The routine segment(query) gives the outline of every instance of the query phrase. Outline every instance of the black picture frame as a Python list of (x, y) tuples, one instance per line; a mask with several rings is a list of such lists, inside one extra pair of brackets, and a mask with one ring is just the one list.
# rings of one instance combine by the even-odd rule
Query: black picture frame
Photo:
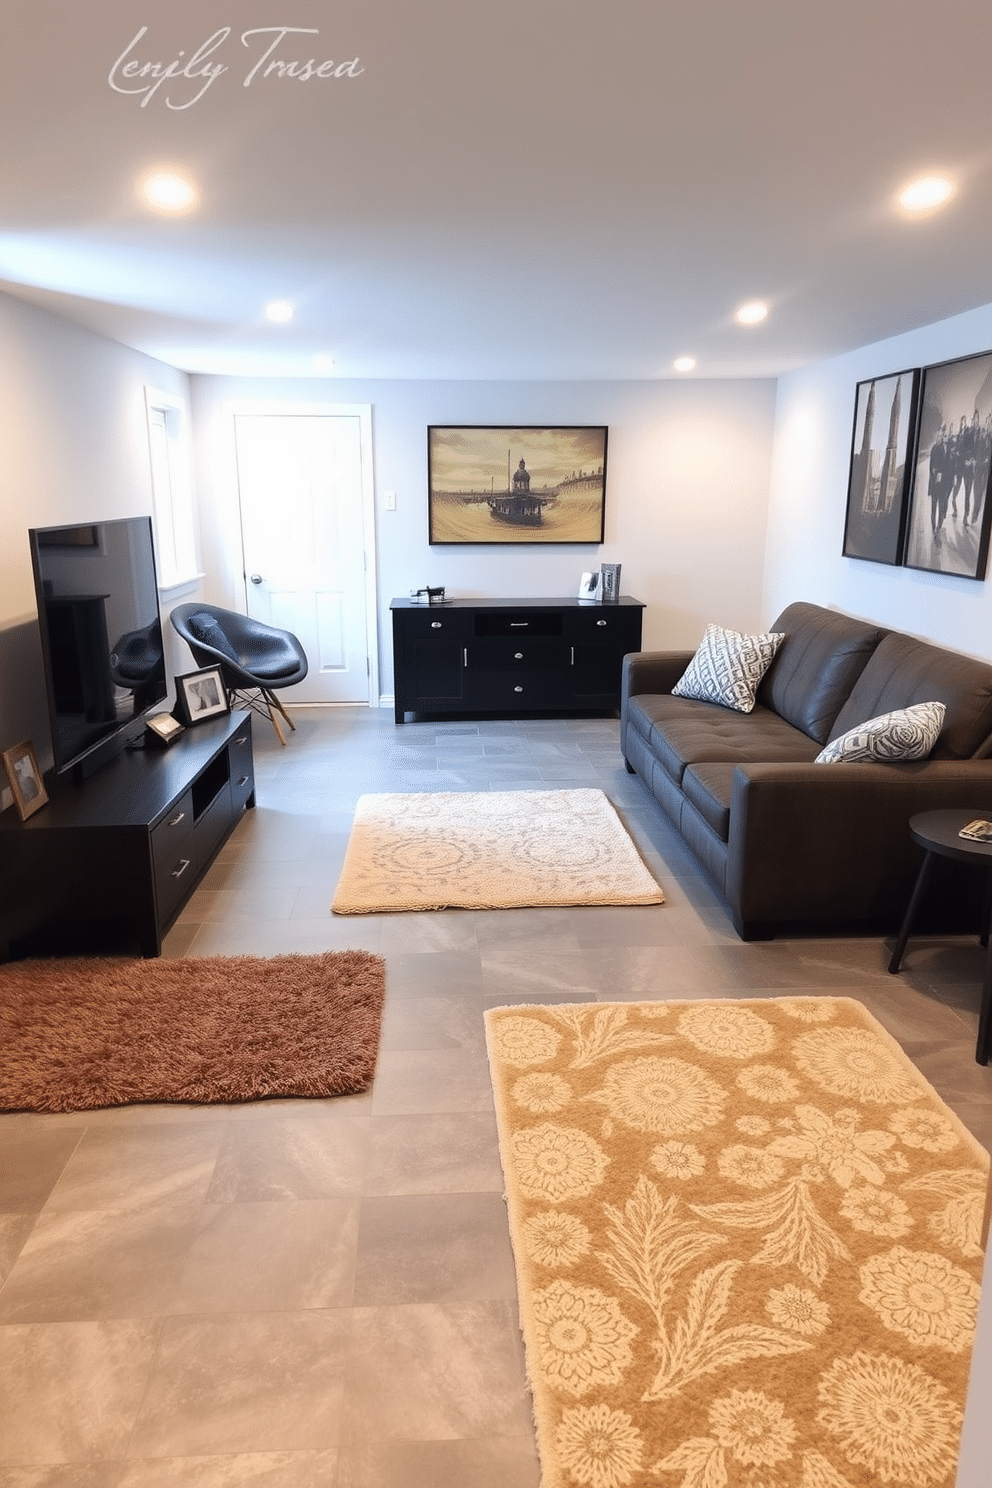
[(601, 544), (604, 538), (608, 426), (561, 425), (429, 426), (428, 431), (428, 484), (429, 540), (430, 545)]
[(228, 714), (230, 710), (230, 702), (224, 682), (220, 665), (216, 665), (185, 674), (176, 677), (177, 709), (180, 721), (186, 726), (194, 726), (209, 719)]
[(908, 501), (919, 401), (920, 369), (916, 368), (859, 381), (856, 390), (843, 547), (843, 556), (891, 565), (900, 565), (904, 554)]
[(986, 576), (992, 508), (989, 495), (992, 472), (992, 350), (924, 367), (922, 373), (904, 562), (908, 568), (982, 581)]

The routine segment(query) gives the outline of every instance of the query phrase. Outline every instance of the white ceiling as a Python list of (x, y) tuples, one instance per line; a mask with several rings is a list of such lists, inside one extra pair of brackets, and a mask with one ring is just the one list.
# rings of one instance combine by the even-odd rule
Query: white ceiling
[[(189, 371), (313, 375), (315, 353), (334, 357), (335, 375), (353, 377), (545, 379), (668, 378), (675, 355), (695, 354), (698, 376), (770, 376), (992, 301), (992, 136), (986, 75), (992, 16), (989, 0), (449, 0), (177, 0), (156, 7), (143, 0), (4, 0), (0, 54), (0, 287)], [(163, 220), (139, 203), (134, 184), (151, 166), (177, 166), (199, 184), (200, 206), (190, 217)], [(958, 195), (939, 216), (907, 223), (893, 199), (910, 177), (936, 168), (954, 178)], [(215, 78), (171, 76), (153, 92), (124, 94), (116, 86), (149, 89), (153, 78), (126, 75), (127, 63), (187, 63), (212, 36), (215, 44), (190, 69), (224, 65)], [(250, 72), (273, 42), (270, 59), (350, 63), (352, 76), (300, 80)], [(754, 296), (769, 301), (769, 320), (749, 331), (734, 324), (733, 309)], [(297, 305), (290, 325), (269, 325), (262, 307), (277, 296)], [(275, 35), (286, 26), (313, 28), (313, 34)]]

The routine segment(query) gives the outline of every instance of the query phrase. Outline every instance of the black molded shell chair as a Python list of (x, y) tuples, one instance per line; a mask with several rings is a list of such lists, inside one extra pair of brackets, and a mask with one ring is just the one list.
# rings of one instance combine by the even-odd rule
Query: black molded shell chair
[(276, 695), (276, 691), (302, 681), (308, 673), (308, 660), (301, 644), (291, 632), (275, 628), (241, 614), (200, 602), (178, 605), (170, 615), (174, 628), (186, 642), (199, 666), (220, 665), (224, 682), (233, 700), (239, 700), (270, 719), (282, 745), (286, 741), (280, 722), (280, 717), (295, 731), (295, 725)]

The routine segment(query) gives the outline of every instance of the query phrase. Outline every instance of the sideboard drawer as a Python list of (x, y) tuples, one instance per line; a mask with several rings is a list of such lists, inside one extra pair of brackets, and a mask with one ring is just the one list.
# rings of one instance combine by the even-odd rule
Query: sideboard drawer
[(560, 636), (562, 632), (562, 617), (560, 612), (549, 610), (521, 610), (483, 610), (476, 614), (474, 627), (476, 636)]
[(550, 670), (533, 672), (478, 671), (472, 674), (471, 700), (478, 709), (505, 712), (512, 716), (515, 710), (525, 711), (539, 711), (553, 708), (565, 698), (565, 677), (563, 671)]
[(565, 663), (566, 653), (562, 642), (551, 639), (506, 639), (493, 637), (476, 640), (469, 648), (469, 664), (480, 671), (537, 672), (561, 670)]
[(400, 613), (399, 620), (404, 638), (448, 640), (472, 634), (471, 616), (462, 611), (448, 609), (443, 606), (430, 606)]
[(567, 618), (567, 634), (578, 639), (600, 641), (614, 645), (630, 640), (639, 647), (641, 635), (641, 611), (627, 608), (599, 605), (571, 612)]

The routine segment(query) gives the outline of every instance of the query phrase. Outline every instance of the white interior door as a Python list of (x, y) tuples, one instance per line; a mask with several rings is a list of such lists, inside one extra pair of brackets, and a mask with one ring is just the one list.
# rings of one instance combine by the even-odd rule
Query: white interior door
[(261, 621), (292, 631), (301, 640), (310, 664), (307, 678), (291, 690), (290, 703), (369, 702), (371, 675), (366, 570), (366, 483), (363, 461), (367, 456), (361, 414), (357, 413), (235, 413), (235, 436), (248, 613)]

